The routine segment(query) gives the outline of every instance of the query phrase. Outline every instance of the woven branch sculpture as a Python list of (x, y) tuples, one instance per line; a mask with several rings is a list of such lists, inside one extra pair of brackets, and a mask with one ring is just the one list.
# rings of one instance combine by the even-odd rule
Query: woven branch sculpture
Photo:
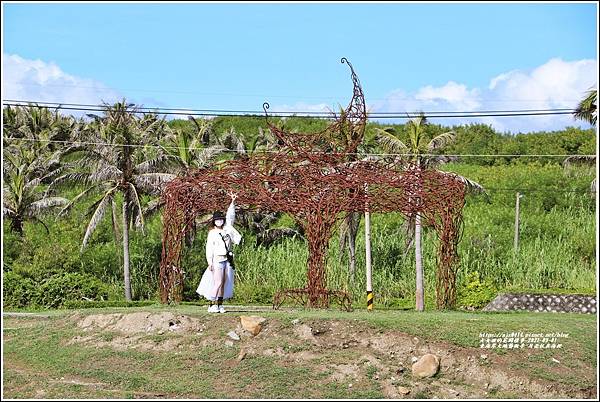
[[(329, 240), (336, 226), (345, 213), (361, 211), (382, 212), (398, 211), (408, 217), (420, 212), (424, 225), (435, 227), (439, 240), (437, 256), (436, 290), (437, 308), (451, 308), (455, 300), (455, 268), (457, 261), (457, 245), (461, 234), (465, 189), (464, 184), (454, 175), (433, 170), (423, 170), (407, 162), (400, 165), (384, 160), (358, 160), (356, 151), (363, 138), (367, 117), (363, 92), (358, 79), (350, 63), (343, 58), (350, 68), (355, 92), (349, 105), (339, 116), (333, 115), (333, 122), (323, 131), (316, 133), (289, 133), (277, 127), (267, 119), (267, 126), (283, 145), (275, 152), (256, 154), (246, 158), (227, 161), (220, 169), (201, 169), (169, 182), (163, 193), (163, 248), (160, 269), (160, 294), (162, 303), (181, 301), (183, 286), (181, 255), (185, 235), (197, 217), (223, 208), (229, 201), (227, 194), (232, 191), (238, 195), (236, 203), (244, 208), (289, 213), (303, 226), (309, 249), (306, 288), (282, 290), (274, 296), (274, 305), (279, 305), (284, 298), (290, 298), (311, 307), (327, 307), (332, 299), (338, 299), (343, 307), (350, 308), (350, 297), (342, 291), (328, 290), (326, 286), (326, 258)], [(264, 107), (267, 114), (268, 103)]]

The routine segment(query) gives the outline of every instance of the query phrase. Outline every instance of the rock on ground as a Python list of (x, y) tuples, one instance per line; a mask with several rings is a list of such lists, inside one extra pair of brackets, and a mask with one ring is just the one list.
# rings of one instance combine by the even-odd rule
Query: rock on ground
[(412, 365), (413, 376), (421, 378), (433, 377), (439, 369), (440, 365), (440, 359), (436, 355), (430, 354), (425, 354), (416, 362)]

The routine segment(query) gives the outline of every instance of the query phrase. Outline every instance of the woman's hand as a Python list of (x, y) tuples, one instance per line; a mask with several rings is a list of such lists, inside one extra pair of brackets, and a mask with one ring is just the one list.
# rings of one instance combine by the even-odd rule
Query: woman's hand
[(231, 198), (232, 201), (235, 201), (237, 198), (237, 194), (236, 194), (232, 191), (231, 190), (228, 194)]

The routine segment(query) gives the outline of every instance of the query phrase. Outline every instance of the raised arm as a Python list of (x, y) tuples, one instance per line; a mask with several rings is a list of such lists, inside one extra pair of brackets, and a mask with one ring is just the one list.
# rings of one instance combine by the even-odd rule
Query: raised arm
[(235, 219), (235, 200), (237, 197), (234, 193), (230, 193), (231, 201), (231, 202), (226, 213), (226, 217), (225, 226), (233, 226)]

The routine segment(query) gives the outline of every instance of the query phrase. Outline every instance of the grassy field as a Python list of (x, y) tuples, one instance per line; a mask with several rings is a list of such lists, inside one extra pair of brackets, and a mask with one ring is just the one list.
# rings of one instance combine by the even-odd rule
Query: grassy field
[[(114, 308), (79, 310), (54, 310), (22, 316), (6, 314), (3, 321), (4, 398), (402, 398), (448, 397), (447, 393), (457, 392), (463, 397), (593, 397), (596, 391), (597, 339), (596, 315), (535, 313), (490, 313), (383, 311), (286, 310), (274, 311), (266, 308), (230, 306), (230, 312), (222, 315), (208, 315), (204, 307), (188, 305), (167, 308), (159, 305), (140, 308)], [(537, 333), (563, 332), (569, 334), (560, 350), (511, 350), (479, 348), (479, 333), (505, 333), (514, 331)], [(84, 327), (81, 323), (92, 317), (122, 317), (133, 314), (154, 323), (160, 317), (188, 317), (199, 325), (192, 331), (125, 333), (110, 327)], [(442, 356), (442, 369), (434, 379), (416, 380), (410, 376), (411, 357), (429, 352)], [(259, 315), (267, 319), (265, 328), (260, 334), (233, 341), (226, 335), (239, 324), (239, 315)], [(398, 386), (408, 387), (412, 392), (407, 395), (398, 394)], [(300, 336), (302, 328), (310, 328), (309, 334)], [(397, 369), (402, 366), (408, 369), (402, 372)]]
[[(456, 162), (441, 167), (475, 180), (488, 189), (489, 196), (468, 196), (464, 212), (464, 231), (458, 249), (460, 260), (457, 267), (457, 284), (459, 291), (467, 284), (470, 275), (478, 274), (482, 282), (487, 281), (498, 291), (528, 290), (596, 294), (596, 200), (588, 190), (595, 173), (593, 167), (564, 168), (559, 165), (523, 164), (496, 166), (475, 166)], [(114, 241), (110, 219), (106, 219), (91, 239), (88, 247), (81, 253), (80, 244), (89, 217), (85, 214), (88, 204), (77, 205), (70, 216), (54, 221), (48, 220), (49, 234), (42, 225), (27, 224), (24, 238), (19, 238), (5, 226), (4, 241), (4, 269), (30, 280), (33, 287), (39, 287), (55, 275), (74, 272), (87, 274), (110, 286), (109, 300), (123, 300), (122, 247)], [(256, 238), (250, 231), (239, 228), (244, 234), (243, 243), (236, 248), (237, 277), (235, 299), (237, 303), (270, 303), (276, 291), (287, 288), (300, 288), (306, 285), (307, 244), (305, 239), (299, 237), (285, 239), (268, 248), (256, 245)], [(414, 306), (415, 282), (414, 251), (406, 249), (406, 236), (403, 228), (404, 218), (399, 214), (372, 214), (371, 240), (373, 267), (373, 286), (377, 303), (388, 307), (407, 308)], [(130, 250), (132, 285), (135, 300), (158, 300), (157, 288), (162, 247), (162, 219), (157, 216), (148, 220), (145, 233), (132, 231), (130, 241)], [(345, 290), (351, 294), (353, 306), (365, 306), (365, 254), (363, 221), (358, 232), (354, 280), (348, 273), (348, 259), (346, 250), (340, 252), (338, 232), (331, 238), (327, 264), (327, 283), (329, 288)], [(205, 256), (206, 227), (199, 225), (195, 242), (185, 250), (182, 263), (185, 274), (185, 301), (198, 300), (195, 290), (206, 265)], [(426, 308), (435, 308), (435, 280), (437, 236), (430, 228), (424, 228), (423, 255), (425, 281)], [(515, 189), (520, 189), (524, 195), (521, 201), (520, 247), (516, 254), (513, 249), (515, 201)], [(284, 215), (274, 226), (293, 226), (292, 218)], [(70, 294), (66, 293), (61, 297), (68, 299)]]

